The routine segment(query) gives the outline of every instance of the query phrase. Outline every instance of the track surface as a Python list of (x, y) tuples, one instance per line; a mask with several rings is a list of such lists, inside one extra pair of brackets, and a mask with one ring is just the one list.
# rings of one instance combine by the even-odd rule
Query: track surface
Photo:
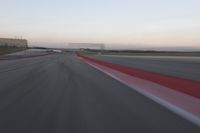
[(3, 133), (41, 133), (96, 133), (131, 133), (135, 132), (140, 133), (188, 133), (196, 133), (200, 131), (200, 128), (185, 120), (145, 97), (101, 72), (95, 69), (81, 61), (72, 53), (61, 53), (37, 58), (6, 61), (0, 61), (0, 132)]
[(149, 71), (177, 77), (188, 79), (196, 81), (200, 81), (200, 57), (173, 57), (167, 56), (169, 57), (157, 56), (131, 56), (123, 56), (90, 56), (93, 58), (102, 60), (113, 63), (118, 64), (119, 64), (130, 67), (138, 68), (140, 69)]

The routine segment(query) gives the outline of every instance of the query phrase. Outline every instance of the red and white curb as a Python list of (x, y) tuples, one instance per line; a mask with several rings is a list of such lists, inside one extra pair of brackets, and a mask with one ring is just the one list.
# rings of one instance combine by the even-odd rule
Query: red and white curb
[(92, 61), (80, 57), (78, 58), (95, 68), (108, 75), (124, 84), (128, 86), (134, 90), (140, 93), (154, 101), (186, 119), (190, 121), (199, 126), (200, 126), (200, 99), (197, 98), (175, 90), (169, 88), (150, 81), (135, 77), (124, 73), (113, 69), (106, 66), (101, 65)]

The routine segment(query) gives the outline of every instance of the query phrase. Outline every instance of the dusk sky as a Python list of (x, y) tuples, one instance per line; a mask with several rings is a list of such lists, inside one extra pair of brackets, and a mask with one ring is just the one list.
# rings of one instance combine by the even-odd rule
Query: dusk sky
[(106, 43), (108, 48), (118, 48), (151, 47), (181, 47), (200, 48), (200, 0), (0, 0), (0, 37), (9, 37), (13, 38), (17, 37), (21, 37), (28, 39), (30, 44), (35, 46), (66, 47), (68, 42), (99, 43)]

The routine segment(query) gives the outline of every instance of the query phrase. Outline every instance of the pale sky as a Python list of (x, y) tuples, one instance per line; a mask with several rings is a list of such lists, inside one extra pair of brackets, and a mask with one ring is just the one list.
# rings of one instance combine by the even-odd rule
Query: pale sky
[(12, 38), (21, 36), (29, 40), (29, 45), (36, 45), (56, 47), (66, 47), (68, 42), (99, 43), (106, 43), (111, 48), (122, 48), (147, 47), (179, 47), (200, 48), (200, 0), (0, 0), (0, 37), (10, 37)]

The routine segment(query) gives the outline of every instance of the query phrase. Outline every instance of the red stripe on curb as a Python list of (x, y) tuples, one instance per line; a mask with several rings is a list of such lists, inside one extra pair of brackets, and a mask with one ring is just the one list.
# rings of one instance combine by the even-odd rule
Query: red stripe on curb
[(132, 76), (138, 77), (146, 80), (151, 81), (156, 83), (167, 87), (171, 89), (173, 89), (177, 91), (182, 92), (184, 93), (200, 99), (200, 82), (184, 79), (171, 76), (168, 76), (152, 72), (142, 70), (134, 68), (124, 66), (116, 64), (110, 63), (103, 61), (94, 59), (81, 55), (77, 53), (77, 56), (81, 57), (86, 60), (91, 61), (98, 64), (109, 67), (110, 68), (117, 70), (124, 73), (128, 74)]

